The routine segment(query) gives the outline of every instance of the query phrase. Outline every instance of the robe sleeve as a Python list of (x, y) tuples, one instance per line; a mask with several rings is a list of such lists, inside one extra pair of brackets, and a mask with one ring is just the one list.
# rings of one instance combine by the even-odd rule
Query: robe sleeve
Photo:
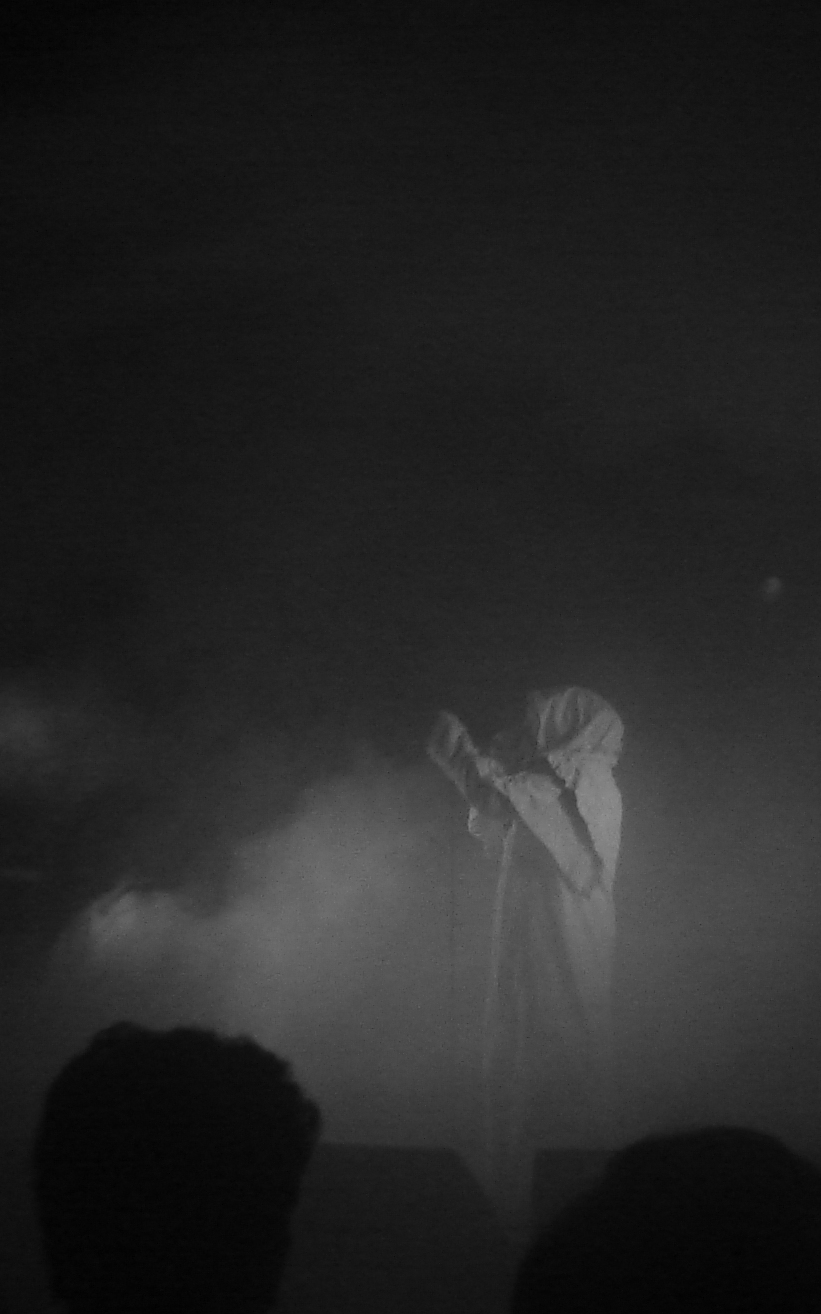
[(609, 753), (574, 736), (571, 754), (566, 751), (554, 764), (538, 740), (519, 734), (515, 740), (496, 737), (490, 754), (480, 754), (458, 717), (443, 711), (428, 742), (428, 754), (458, 789), (471, 808), (469, 828), (476, 837), (485, 839), (483, 819), (509, 824), (520, 819), (551, 855), (565, 884), (578, 895), (588, 895), (599, 885), (609, 892), (612, 888), (619, 851), (621, 823), (621, 796), (613, 778)]
[(503, 777), (501, 768), (489, 757), (480, 754), (462, 723), (452, 713), (441, 712), (427, 745), (428, 755), (459, 790), (471, 808), (489, 818), (497, 820), (512, 819), (512, 809), (499, 783)]
[(567, 794), (551, 779), (540, 774), (527, 772), (509, 778), (507, 783), (508, 795), (518, 815), (553, 858), (562, 879), (576, 894), (587, 895), (602, 881), (602, 861), (589, 839), (586, 829), (575, 823), (567, 807)]

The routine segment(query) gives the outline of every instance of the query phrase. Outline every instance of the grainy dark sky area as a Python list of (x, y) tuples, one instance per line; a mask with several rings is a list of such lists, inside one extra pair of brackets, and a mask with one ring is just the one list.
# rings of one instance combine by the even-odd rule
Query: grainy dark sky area
[(757, 576), (788, 570), (812, 533), (819, 419), (818, 26), (803, 6), (662, 4), (507, 7), (483, 5), (163, 9), (156, 17), (101, 5), (54, 29), (21, 20), (3, 128), (5, 430), (14, 463), (4, 482), (4, 539), (21, 585), (121, 562), (160, 592), (171, 577), (183, 579), (192, 610), (213, 606), (237, 645), (262, 654), (272, 700), (312, 715), (356, 699), (434, 697), (461, 644), (491, 667), (504, 647), (548, 665), (569, 619), (606, 611), (610, 626), (637, 606), (662, 639), (666, 620), (652, 613), (676, 585), (703, 600), (725, 580), (724, 634), (755, 601)]
[[(453, 707), (482, 737), (518, 708), (528, 686), (587, 683), (611, 698), (626, 720), (619, 996), (632, 1127), (679, 1117), (735, 1116), (811, 1139), (818, 1099), (819, 764), (821, 320), (820, 21), (814, 5), (646, 2), (624, 4), (64, 7), (61, 18), (21, 5), (2, 60), (2, 479), (0, 497), (4, 896), (13, 962), (46, 952), (67, 926), (101, 944), (168, 946), (206, 982), (195, 1012), (290, 1045), (343, 1131), (359, 1087), (330, 1079), (299, 1039), (326, 962), (337, 964), (336, 995), (379, 1036), (384, 1067), (364, 1064), (380, 1136), (420, 1135), (449, 1080), (449, 1041), (427, 1050), (424, 1001), (452, 988), (446, 928), (458, 805), (424, 766), (424, 733), (439, 706)], [(259, 962), (277, 951), (289, 992), (282, 1027), (263, 1021)], [(484, 971), (483, 908), (474, 900), (460, 922), (465, 977)], [(414, 1040), (385, 1077), (386, 1040), (417, 987)], [(229, 917), (215, 936), (176, 899), (186, 882)], [(338, 1007), (312, 1019), (331, 1048), (346, 1041)], [(264, 866), (274, 893), (261, 914), (249, 892)], [(485, 892), (493, 878), (471, 854), (463, 858)], [(394, 1096), (412, 1071), (416, 1082), (399, 1118)]]

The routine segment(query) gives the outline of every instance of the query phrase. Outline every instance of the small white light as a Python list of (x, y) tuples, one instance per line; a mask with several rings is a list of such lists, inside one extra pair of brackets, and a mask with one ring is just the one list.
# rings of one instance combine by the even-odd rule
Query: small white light
[(783, 582), (778, 576), (770, 576), (763, 582), (762, 589), (762, 595), (765, 601), (771, 602), (778, 598), (781, 594), (783, 590)]

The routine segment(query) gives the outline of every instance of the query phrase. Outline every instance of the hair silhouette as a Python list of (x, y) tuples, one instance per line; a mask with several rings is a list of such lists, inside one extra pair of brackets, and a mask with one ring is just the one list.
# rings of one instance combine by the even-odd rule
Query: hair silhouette
[(320, 1113), (292, 1078), (288, 1064), (247, 1038), (227, 1039), (197, 1028), (155, 1032), (124, 1022), (104, 1030), (60, 1072), (47, 1093), (33, 1152), (36, 1199), (53, 1293), (73, 1311), (253, 1310), (269, 1308), (275, 1297), (290, 1242), (290, 1220), (302, 1178), (320, 1133)]
[(806, 1314), (821, 1309), (821, 1174), (774, 1138), (757, 1132), (728, 1127), (645, 1139), (614, 1156), (601, 1182), (568, 1207), (535, 1242), (520, 1266), (512, 1307), (514, 1314), (583, 1314), (659, 1314)]

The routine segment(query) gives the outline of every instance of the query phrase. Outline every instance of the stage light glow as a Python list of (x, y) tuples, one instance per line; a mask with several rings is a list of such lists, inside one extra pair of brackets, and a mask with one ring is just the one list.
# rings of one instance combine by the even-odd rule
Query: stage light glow
[(784, 585), (782, 579), (774, 574), (766, 578), (763, 583), (761, 589), (761, 593), (764, 600), (768, 602), (772, 602), (779, 598), (783, 592)]

